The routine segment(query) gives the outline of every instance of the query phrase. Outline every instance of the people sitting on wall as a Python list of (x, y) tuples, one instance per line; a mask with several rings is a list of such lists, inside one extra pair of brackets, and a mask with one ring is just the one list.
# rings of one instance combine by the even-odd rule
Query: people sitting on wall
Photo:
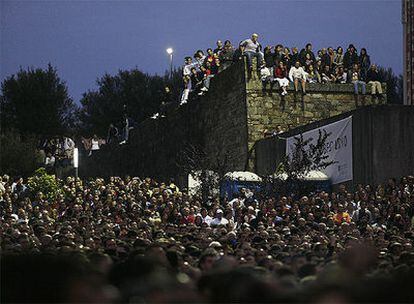
[[(358, 63), (355, 63), (351, 71), (350, 72), (350, 79), (354, 86), (354, 89), (355, 103), (357, 107), (360, 105), (360, 101), (362, 105), (366, 105), (365, 104), (366, 84), (362, 76), (359, 65)], [(360, 100), (359, 87), (361, 87), (362, 99)]]
[(367, 52), (366, 48), (361, 48), (360, 54), (358, 60), (359, 58), (359, 63), (358, 61), (361, 71), (361, 75), (362, 79), (367, 79), (367, 73), (371, 65), (371, 62), (370, 57)]
[(234, 49), (232, 45), (230, 40), (226, 40), (223, 48), (220, 52), (218, 56), (218, 59), (219, 57), (221, 63), (221, 67), (220, 71), (224, 70), (230, 66), (233, 63)]
[(100, 150), (100, 143), (99, 139), (96, 134), (94, 134), (91, 140), (91, 146), (89, 156), (90, 156)]
[(335, 75), (336, 81), (334, 82), (342, 84), (347, 83), (347, 74), (342, 66), (339, 66), (335, 68), (336, 70), (336, 77)]
[[(122, 128), (122, 140), (119, 144), (119, 145), (123, 145), (127, 143), (128, 144), (130, 131), (134, 129), (135, 128), (134, 126), (135, 124), (128, 115), (127, 113), (124, 113), (124, 115), (122, 123), (123, 123)], [(165, 117), (165, 115), (161, 112), (161, 117)], [(160, 108), (160, 111), (163, 111), (161, 109), (163, 108)]]
[(189, 98), (189, 96), (191, 89), (191, 77), (190, 79), (191, 74), (191, 70), (190, 69), (190, 74), (183, 76), (182, 94), (181, 95), (180, 101), (180, 105), (183, 105), (187, 103)]
[(359, 60), (357, 52), (357, 51), (352, 43), (348, 47), (348, 48), (344, 55), (343, 62), (343, 64), (346, 72), (353, 69), (354, 65), (359, 63)]
[(268, 83), (270, 86), (269, 95), (271, 95), (274, 82), (274, 80), (269, 67), (267, 67), (266, 62), (263, 60), (261, 64), (260, 73), (260, 77), (262, 84), (262, 94), (265, 95), (266, 93), (266, 89)]
[[(310, 42), (299, 52), (297, 47), (289, 48), (277, 43), (275, 47), (266, 46), (262, 52), (257, 33), (250, 38), (240, 42), (238, 48), (234, 50), (229, 39), (223, 45), (220, 39), (216, 42), (217, 47), (213, 50), (208, 48), (206, 57), (201, 49), (194, 54), (194, 61), (190, 56), (185, 57), (183, 68), (183, 83), (180, 104), (184, 104), (195, 95), (203, 96), (207, 93), (212, 78), (235, 62), (246, 59), (248, 70), (248, 80), (251, 76), (252, 59), (259, 60), (257, 65), (259, 75), (265, 91), (268, 83), (273, 88), (273, 81), (279, 82), (280, 77), (276, 77), (275, 71), (279, 66), (282, 61), (288, 72), (293, 71), (303, 76), (296, 78), (295, 93), (299, 91), (299, 83), (302, 93), (306, 94), (306, 83), (336, 83), (340, 84), (356, 82), (351, 79), (354, 64), (360, 64), (360, 81), (366, 80), (368, 70), (366, 66), (370, 63), (370, 59), (365, 48), (362, 48), (359, 56), (354, 45), (350, 43), (344, 55), (343, 49), (340, 45), (335, 49), (331, 47), (319, 49), (316, 57)], [(280, 85), (282, 96), (287, 94), (287, 86)], [(304, 73), (297, 71), (295, 65), (298, 60), (300, 64), (300, 68)], [(263, 59), (267, 70), (263, 67)], [(295, 81), (287, 77), (287, 81)], [(196, 72), (191, 71), (195, 66)], [(361, 81), (357, 85), (362, 86)], [(377, 85), (376, 91), (380, 90)], [(286, 85), (286, 80), (282, 81)], [(268, 92), (271, 94), (272, 89)]]
[(335, 75), (331, 69), (329, 65), (325, 65), (325, 67), (321, 75), (322, 83), (334, 83), (336, 82), (336, 78)]
[(376, 65), (374, 64), (373, 63), (367, 73), (367, 83), (371, 85), (371, 92), (372, 102), (375, 103), (375, 99), (379, 100), (382, 99), (383, 95), (382, 96), (383, 92), (382, 87), (380, 80), (380, 76)]
[(299, 60), (301, 65), (304, 66), (306, 65), (306, 61), (309, 60), (313, 62), (316, 62), (316, 59), (314, 54), (312, 50), (313, 47), (311, 43), (307, 43), (304, 49), (303, 48), (299, 54)]
[[(251, 78), (252, 68), (252, 59), (255, 58), (257, 59), (257, 63), (261, 63), (263, 60), (263, 54), (261, 48), (262, 48), (259, 42), (258, 41), (258, 34), (254, 33), (255, 34), (252, 34), (251, 38), (245, 40), (240, 44), (244, 46), (244, 53), (247, 59), (247, 64), (248, 74)], [(260, 64), (257, 64), (258, 73), (260, 70)]]
[(295, 65), (291, 67), (290, 71), (289, 72), (289, 78), (294, 84), (294, 88), (296, 93), (299, 92), (299, 83), (301, 86), (302, 94), (306, 96), (306, 73), (302, 67), (299, 61), (296, 61)]
[(279, 83), (280, 93), (283, 97), (284, 96), (288, 94), (287, 89), (289, 86), (288, 71), (284, 61), (280, 61), (277, 67), (274, 68), (274, 80)]
[(307, 68), (306, 73), (306, 81), (309, 83), (319, 83), (321, 82), (321, 78), (320, 74), (319, 74), (317, 69), (314, 68), (314, 65), (311, 65)]
[(87, 137), (81, 137), (81, 140), (82, 146), (86, 154), (86, 155), (91, 156), (95, 154), (100, 150), (102, 146), (106, 144), (106, 140), (98, 137), (95, 133), (93, 136), (89, 138)]
[(46, 138), (41, 141), (38, 146), (39, 151), (41, 156), (43, 154), (43, 160), (41, 161), (41, 165), (45, 166), (48, 172), (52, 173), (56, 173), (56, 170), (70, 166), (73, 160), (73, 152), (75, 147), (75, 143), (71, 137), (67, 136), (55, 136), (51, 138)]
[(235, 51), (233, 55), (233, 62), (235, 63), (240, 61), (243, 60), (245, 53), (245, 46), (241, 43), (243, 42), (242, 40), (239, 44), (238, 48)]
[(191, 73), (190, 78), (192, 91), (197, 94), (201, 93), (204, 86), (203, 83), (204, 78), (204, 74), (202, 71), (198, 70), (194, 67), (192, 68), (191, 69)]
[(119, 137), (119, 131), (117, 127), (112, 123), (111, 123), (108, 129), (106, 143), (110, 145), (113, 144), (118, 143)]

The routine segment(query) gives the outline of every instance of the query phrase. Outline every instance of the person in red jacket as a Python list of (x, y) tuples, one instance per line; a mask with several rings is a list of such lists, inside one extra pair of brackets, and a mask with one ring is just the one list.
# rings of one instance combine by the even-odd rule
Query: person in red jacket
[(287, 88), (289, 86), (288, 73), (287, 68), (284, 63), (283, 61), (280, 61), (278, 65), (274, 70), (274, 77), (275, 81), (277, 81), (282, 92), (281, 93), (282, 96), (288, 95)]

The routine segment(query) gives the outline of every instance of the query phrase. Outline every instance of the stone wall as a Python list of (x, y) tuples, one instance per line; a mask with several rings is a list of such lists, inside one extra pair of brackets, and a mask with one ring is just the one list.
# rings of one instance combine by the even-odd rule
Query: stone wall
[(185, 105), (178, 107), (167, 113), (166, 118), (154, 120), (148, 119), (141, 123), (136, 129), (131, 131), (129, 144), (121, 146), (106, 146), (94, 155), (87, 158), (83, 152), (80, 167), (80, 175), (85, 176), (92, 176), (131, 175), (156, 177), (164, 179), (171, 177), (179, 177), (181, 169), (177, 164), (177, 156), (186, 148), (190, 146), (197, 147), (206, 154), (212, 166), (216, 166), (219, 161), (226, 169), (244, 170), (247, 154), (247, 112), (245, 100), (245, 82), (242, 63), (233, 65), (212, 79), (209, 92), (204, 96), (198, 97), (197, 95)]
[[(291, 82), (288, 92), (283, 101), (279, 93), (278, 85), (276, 85), (270, 93), (269, 85), (265, 94), (262, 93), (262, 84), (258, 76), (253, 73), (251, 80), (246, 83), (248, 118), (249, 149), (251, 149), (256, 141), (262, 139), (264, 130), (269, 130), (276, 129), (278, 124), (286, 131), (309, 123), (341, 114), (355, 109), (356, 107), (353, 84), (307, 84), (307, 94), (303, 96), (301, 93), (295, 94), (293, 85)], [(365, 105), (373, 104), (370, 96), (365, 96)], [(370, 92), (370, 86), (367, 84), (367, 92)], [(386, 102), (385, 94), (382, 103)], [(384, 91), (385, 93), (385, 84), (383, 84)]]
[(148, 119), (131, 132), (129, 143), (123, 146), (106, 147), (91, 157), (82, 156), (80, 168), (80, 175), (87, 176), (136, 175), (163, 178), (178, 177), (183, 169), (177, 163), (177, 156), (189, 146), (199, 147), (206, 154), (208, 164), (214, 168), (219, 165), (223, 171), (254, 170), (254, 143), (263, 138), (263, 131), (275, 129), (278, 124), (285, 128), (292, 128), (349, 111), (355, 108), (353, 85), (323, 85), (313, 84), (308, 86), (308, 93), (303, 99), (303, 110), (301, 104), (301, 96), (297, 96), (296, 108), (294, 102), (293, 85), (289, 89), (289, 94), (286, 98), (285, 110), (280, 107), (281, 99), (275, 86), (271, 96), (262, 94), (261, 82), (256, 74), (248, 80), (244, 63), (240, 62), (231, 66), (212, 79), (209, 92), (203, 97), (194, 96), (186, 105), (178, 107), (168, 113), (166, 118), (154, 120)]

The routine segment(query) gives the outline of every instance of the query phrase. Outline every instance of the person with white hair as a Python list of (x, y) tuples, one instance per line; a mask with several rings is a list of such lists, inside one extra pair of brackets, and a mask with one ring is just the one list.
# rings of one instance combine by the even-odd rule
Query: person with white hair
[(254, 33), (253, 33), (250, 39), (247, 39), (241, 42), (241, 45), (245, 47), (244, 52), (247, 58), (248, 69), (249, 73), (251, 73), (252, 67), (252, 59), (254, 56), (257, 60), (257, 67), (258, 71), (259, 71), (262, 60), (263, 62), (264, 56), (261, 50), (261, 46), (259, 42), (258, 41), (258, 34)]

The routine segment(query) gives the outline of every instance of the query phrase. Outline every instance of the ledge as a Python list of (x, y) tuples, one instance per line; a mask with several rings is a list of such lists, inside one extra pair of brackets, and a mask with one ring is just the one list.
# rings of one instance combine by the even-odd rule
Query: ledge
[[(330, 83), (326, 84), (318, 83), (306, 83), (306, 92), (335, 93), (349, 93), (354, 94), (354, 85), (351, 83), (342, 84)], [(247, 91), (255, 91), (262, 90), (262, 85), (261, 81), (252, 79), (252, 80), (246, 82), (246, 87)], [(294, 84), (290, 82), (288, 90), (293, 92), (294, 88)], [(372, 85), (366, 84), (366, 91), (368, 95), (370, 92), (371, 86)], [(386, 83), (382, 83), (383, 92), (386, 93)], [(276, 82), (273, 88), (274, 90), (279, 88), (278, 82), (277, 84)], [(269, 84), (266, 88), (269, 89)], [(360, 85), (359, 90), (361, 91)]]

